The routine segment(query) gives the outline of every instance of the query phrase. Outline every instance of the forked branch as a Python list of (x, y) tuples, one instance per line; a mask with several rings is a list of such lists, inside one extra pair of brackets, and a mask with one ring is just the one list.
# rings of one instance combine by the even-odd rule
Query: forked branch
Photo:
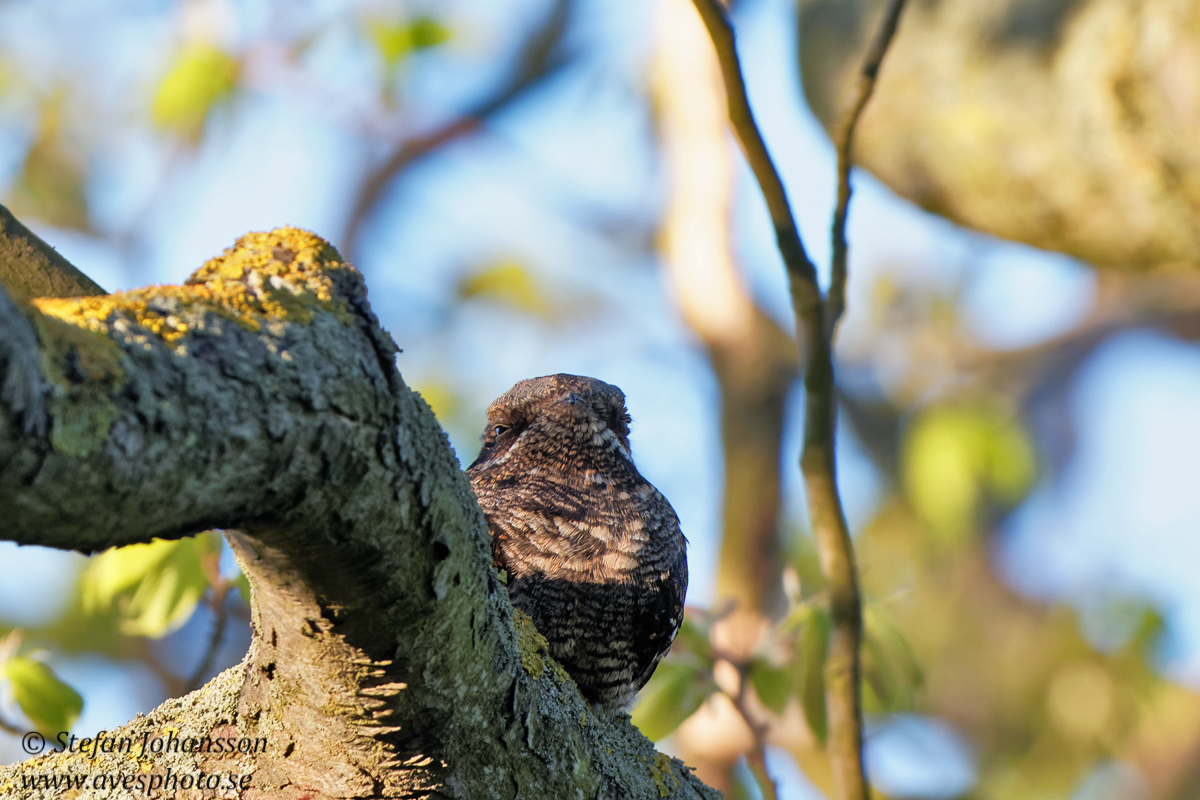
[(873, 92), (882, 62), (896, 31), (905, 0), (889, 0), (878, 29), (870, 45), (856, 79), (850, 104), (834, 135), (838, 161), (837, 168), (837, 197), (832, 226), (831, 279), (827, 302), (828, 310), (826, 317), (830, 337), (844, 310), (848, 246), (844, 235), (851, 192), (849, 177), (852, 160), (853, 137), (859, 120)]
[(869, 48), (848, 115), (838, 130), (838, 198), (834, 219), (830, 293), (823, 299), (813, 264), (808, 258), (782, 184), (752, 114), (737, 53), (734, 33), (725, 8), (718, 0), (692, 0), (716, 48), (726, 91), (731, 124), (764, 196), (787, 272), (805, 368), (806, 409), (801, 470), (804, 478), (814, 538), (829, 591), (832, 629), (825, 669), (830, 754), (838, 800), (868, 800), (868, 787), (862, 757), (862, 722), (860, 684), (861, 607), (854, 553), (836, 482), (835, 457), (836, 400), (832, 351), (833, 332), (845, 306), (846, 258), (845, 223), (850, 195), (849, 171), (854, 129), (873, 89), (882, 61), (895, 32), (904, 0), (890, 0), (881, 26)]

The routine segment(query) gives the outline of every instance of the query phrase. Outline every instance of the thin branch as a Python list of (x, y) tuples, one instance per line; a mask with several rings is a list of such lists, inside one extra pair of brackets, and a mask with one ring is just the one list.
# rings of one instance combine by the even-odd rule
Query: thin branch
[(826, 316), (827, 334), (832, 341), (834, 329), (844, 312), (848, 246), (844, 235), (851, 192), (849, 177), (852, 159), (853, 138), (860, 117), (873, 92), (882, 62), (896, 31), (905, 0), (889, 0), (879, 27), (865, 57), (854, 87), (854, 92), (848, 112), (839, 125), (834, 137), (837, 153), (837, 198), (832, 228), (831, 276)]
[(751, 732), (754, 744), (747, 756), (747, 763), (756, 780), (764, 800), (777, 800), (778, 793), (776, 784), (770, 775), (766, 765), (766, 740), (768, 729), (767, 724), (756, 719), (749, 706), (747, 695), (747, 688), (749, 681), (748, 666), (745, 662), (737, 665), (739, 676), (739, 683), (737, 695), (731, 698), (734, 706)]
[[(832, 349), (833, 327), (844, 306), (845, 264), (844, 219), (849, 197), (848, 181), (839, 179), (839, 218), (835, 219), (835, 236), (841, 236), (840, 262), (834, 265), (830, 300), (823, 301), (814, 269), (805, 252), (782, 185), (751, 112), (732, 31), (725, 8), (716, 0), (692, 0), (714, 43), (725, 83), (731, 123), (765, 197), (787, 271), (799, 336), (806, 360), (805, 380), (806, 400), (804, 441), (800, 464), (808, 500), (812, 530), (828, 588), (832, 627), (825, 672), (829, 727), (828, 748), (839, 800), (867, 800), (869, 793), (862, 757), (861, 673), (860, 654), (862, 634), (861, 603), (853, 547), (837, 487), (835, 456), (836, 399)], [(839, 168), (839, 176), (848, 174), (849, 153), (854, 126), (868, 98), (884, 54), (893, 36), (903, 0), (892, 1), (868, 54), (862, 82), (844, 131), (845, 168)]]
[(764, 194), (774, 223), (778, 245), (787, 269), (799, 340), (804, 351), (806, 400), (804, 441), (800, 467), (804, 478), (813, 534), (829, 589), (832, 627), (825, 671), (829, 725), (828, 749), (834, 774), (838, 800), (868, 800), (868, 787), (863, 763), (860, 682), (861, 607), (853, 549), (835, 480), (834, 439), (836, 406), (831, 346), (824, 321), (826, 311), (812, 263), (807, 258), (781, 183), (751, 114), (732, 31), (724, 7), (716, 0), (693, 0), (714, 42), (726, 87), (731, 123)]
[(343, 253), (352, 259), (361, 229), (387, 189), (399, 174), (425, 156), (479, 128), (482, 122), (498, 113), (558, 72), (567, 63), (560, 51), (559, 45), (571, 14), (573, 0), (558, 0), (545, 21), (522, 47), (522, 63), (498, 90), (461, 113), (458, 118), (433, 131), (401, 141), (388, 157), (368, 174), (357, 194), (341, 243)]
[(802, 308), (805, 315), (820, 307), (821, 297), (815, 268), (807, 254), (791, 211), (786, 192), (753, 116), (736, 50), (735, 36), (725, 8), (718, 0), (692, 0), (713, 42), (717, 54), (726, 91), (729, 118), (734, 132), (764, 196), (775, 232), (778, 247), (787, 269), (793, 304), (799, 318)]
[(186, 691), (190, 692), (200, 687), (205, 676), (212, 667), (229, 621), (229, 614), (226, 609), (226, 600), (235, 583), (229, 579), (221, 577), (221, 552), (205, 554), (203, 566), (205, 574), (208, 578), (211, 591), (209, 595), (209, 606), (212, 610), (212, 632), (209, 637), (209, 644), (196, 667), (188, 677), (186, 683)]
[(16, 736), (20, 736), (27, 731), (14, 723), (9, 721), (0, 714), (0, 731)]

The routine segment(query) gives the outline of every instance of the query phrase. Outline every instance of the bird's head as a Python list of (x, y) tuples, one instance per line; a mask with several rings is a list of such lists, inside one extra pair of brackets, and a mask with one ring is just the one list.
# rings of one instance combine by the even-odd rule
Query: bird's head
[(607, 460), (620, 457), (630, 461), (629, 428), (630, 421), (623, 392), (617, 387), (594, 378), (565, 374), (557, 374), (520, 381), (490, 405), (480, 453), (467, 471), (504, 464), (517, 454), (538, 455), (537, 464), (549, 462), (563, 469), (584, 469), (600, 467)]

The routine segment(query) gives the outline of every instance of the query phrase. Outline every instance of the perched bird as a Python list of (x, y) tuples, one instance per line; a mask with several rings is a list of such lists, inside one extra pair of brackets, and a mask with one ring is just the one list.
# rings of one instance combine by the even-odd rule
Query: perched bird
[(550, 652), (575, 681), (585, 698), (599, 707), (626, 710), (668, 650), (682, 622), (687, 576), (684, 539), (673, 507), (637, 470), (630, 455), (628, 415), (622, 390), (594, 378), (560, 374), (521, 381), (491, 404), (480, 454), (466, 470), (490, 528), (494, 562), (508, 574), (508, 592), (514, 606), (528, 614), (549, 643)]

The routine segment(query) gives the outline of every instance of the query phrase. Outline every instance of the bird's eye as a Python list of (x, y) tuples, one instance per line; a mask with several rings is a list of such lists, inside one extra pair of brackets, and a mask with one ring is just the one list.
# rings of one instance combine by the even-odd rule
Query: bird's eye
[(498, 437), (508, 430), (510, 426), (502, 425), (495, 425), (492, 430), (493, 436)]

